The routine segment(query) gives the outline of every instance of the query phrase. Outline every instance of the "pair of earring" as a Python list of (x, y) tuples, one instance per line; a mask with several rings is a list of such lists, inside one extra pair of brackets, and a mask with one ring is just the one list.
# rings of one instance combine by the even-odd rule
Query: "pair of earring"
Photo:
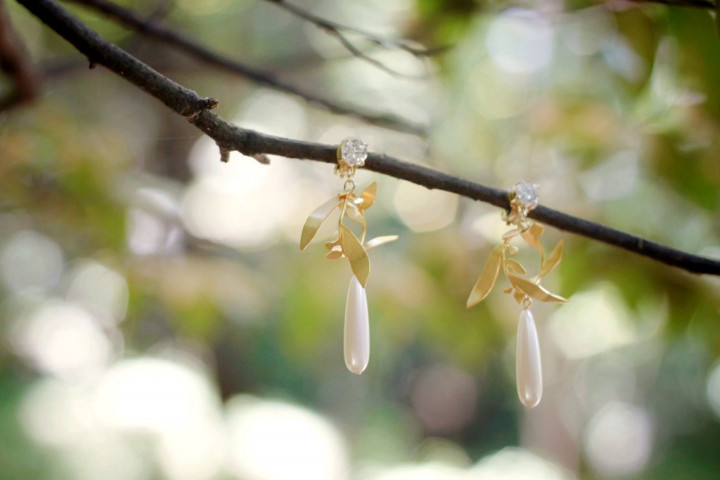
[[(509, 191), (510, 212), (504, 212), (504, 220), (512, 229), (503, 235), (501, 244), (493, 249), (467, 301), (468, 309), (486, 298), (496, 283), (501, 267), (511, 285), (503, 292), (511, 294), (522, 308), (518, 325), (516, 355), (516, 381), (519, 398), (525, 407), (532, 408), (538, 404), (542, 395), (542, 372), (538, 336), (531, 309), (533, 299), (543, 302), (568, 302), (564, 298), (550, 292), (540, 285), (541, 280), (557, 266), (562, 258), (563, 242), (559, 242), (550, 255), (546, 257), (540, 238), (544, 227), (528, 220), (527, 214), (539, 204), (538, 186), (522, 181)], [(370, 352), (369, 319), (365, 286), (371, 270), (367, 250), (398, 239), (396, 235), (382, 236), (366, 241), (367, 224), (364, 212), (374, 204), (378, 186), (374, 181), (359, 194), (354, 193), (356, 186), (353, 177), (357, 169), (363, 166), (367, 157), (367, 144), (356, 138), (348, 138), (338, 146), (336, 172), (345, 181), (343, 191), (324, 203), (310, 214), (302, 230), (300, 247), (303, 251), (315, 236), (320, 227), (336, 209), (340, 211), (337, 229), (331, 241), (325, 243), (328, 252), (326, 258), (333, 260), (345, 258), (349, 261), (353, 275), (348, 289), (344, 330), (344, 355), (347, 368), (353, 373), (361, 374), (368, 365)], [(526, 269), (513, 257), (519, 249), (510, 242), (518, 236), (529, 245), (539, 250), (541, 257), (541, 265), (538, 273), (533, 279), (526, 277)], [(360, 239), (344, 223), (346, 218), (360, 227)]]

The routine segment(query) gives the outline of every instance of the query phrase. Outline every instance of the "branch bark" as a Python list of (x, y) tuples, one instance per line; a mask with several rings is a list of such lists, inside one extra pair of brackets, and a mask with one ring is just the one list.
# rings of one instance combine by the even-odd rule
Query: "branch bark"
[[(165, 77), (101, 37), (70, 14), (54, 0), (19, 0), (17, 1), (73, 45), (93, 62), (101, 64), (157, 98), (176, 112), (187, 117), (191, 123), (215, 140), (222, 152), (236, 150), (248, 156), (271, 154), (292, 158), (313, 160), (332, 164), (336, 163), (336, 146), (294, 140), (264, 134), (232, 125), (203, 106), (208, 101), (190, 90)], [(530, 217), (557, 228), (624, 249), (642, 256), (694, 273), (720, 275), (720, 261), (691, 254), (666, 246), (605, 226), (542, 206), (530, 212)], [(411, 164), (382, 154), (370, 153), (366, 162), (366, 169), (418, 184), (431, 189), (440, 189), (509, 210), (507, 191), (492, 188), (422, 166)], [(187, 111), (195, 112), (188, 116)]]
[(311, 104), (324, 108), (333, 113), (356, 118), (371, 124), (397, 131), (417, 135), (422, 137), (426, 136), (426, 127), (388, 114), (381, 114), (365, 111), (358, 107), (343, 104), (309, 92), (280, 80), (268, 73), (220, 55), (201, 45), (186, 35), (143, 18), (134, 12), (106, 0), (67, 0), (93, 9), (131, 29), (178, 49), (206, 64), (243, 77), (263, 86), (299, 97)]

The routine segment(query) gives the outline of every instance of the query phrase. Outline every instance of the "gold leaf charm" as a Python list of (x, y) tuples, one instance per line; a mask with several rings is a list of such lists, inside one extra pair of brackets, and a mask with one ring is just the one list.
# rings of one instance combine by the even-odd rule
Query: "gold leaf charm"
[(507, 274), (508, 278), (512, 284), (516, 289), (521, 291), (528, 296), (532, 298), (543, 302), (566, 303), (567, 299), (550, 292), (543, 287), (524, 278), (511, 274)]
[(377, 191), (377, 182), (372, 182), (361, 194), (357, 203), (361, 210), (365, 210), (371, 207), (374, 203), (376, 197)]
[(503, 256), (503, 245), (498, 245), (491, 253), (485, 265), (481, 274), (471, 292), (466, 304), (468, 309), (483, 300), (489, 294), (496, 282)]
[(324, 203), (314, 210), (307, 219), (303, 227), (300, 244), (300, 249), (304, 250), (312, 240), (323, 223), (338, 206), (338, 199), (335, 197)]
[(504, 262), (504, 266), (509, 270), (522, 274), (526, 274), (526, 271), (524, 267), (518, 262), (512, 259), (505, 259)]
[(562, 258), (564, 240), (560, 240), (549, 256), (542, 265), (539, 273), (537, 277), (541, 278), (545, 276), (549, 273), (558, 265)]
[(348, 258), (353, 272), (362, 286), (365, 287), (370, 271), (370, 265), (367, 253), (358, 239), (346, 226), (340, 225), (339, 230), (340, 236), (340, 240), (343, 250), (344, 255)]
[[(355, 186), (354, 181), (348, 179), (345, 184), (345, 191), (324, 203), (314, 210), (307, 219), (303, 227), (300, 243), (300, 249), (304, 250), (314, 238), (320, 228), (328, 218), (336, 209), (340, 209), (340, 216), (338, 220), (338, 228), (332, 240), (324, 243), (327, 250), (326, 259), (333, 260), (347, 258), (354, 273), (361, 285), (365, 288), (370, 268), (367, 251), (397, 239), (397, 235), (379, 236), (365, 243), (366, 229), (365, 211), (373, 205), (377, 194), (377, 184), (373, 181), (359, 196), (354, 193)], [(361, 225), (361, 236), (359, 240), (354, 233), (343, 224), (344, 218)]]
[(340, 245), (336, 245), (338, 246), (335, 246), (327, 253), (325, 258), (331, 260), (336, 260), (344, 257), (343, 253), (342, 248)]
[[(494, 287), (501, 265), (505, 275), (511, 283), (511, 287), (505, 289), (504, 293), (512, 294), (516, 301), (525, 308), (529, 308), (532, 299), (544, 302), (568, 302), (565, 298), (550, 292), (539, 284), (541, 279), (553, 270), (561, 261), (563, 250), (563, 241), (559, 242), (547, 259), (540, 238), (545, 229), (542, 225), (530, 222), (527, 217), (528, 212), (537, 206), (537, 187), (523, 182), (515, 186), (510, 192), (511, 211), (504, 216), (506, 223), (513, 227), (502, 236), (502, 243), (493, 250), (467, 301), (468, 308), (482, 301)], [(516, 260), (508, 257), (514, 256), (518, 251), (518, 247), (509, 243), (519, 235), (526, 243), (539, 251), (541, 258), (540, 270), (535, 279), (531, 280), (522, 276), (527, 274), (525, 267)]]
[(398, 239), (399, 237), (396, 235), (388, 235), (386, 236), (382, 236), (376, 237), (370, 240), (365, 243), (365, 247), (366, 251), (368, 251), (384, 244), (389, 243)]
[(541, 251), (542, 253), (543, 249), (542, 245), (540, 242), (540, 237), (544, 230), (544, 226), (537, 224), (532, 224), (528, 229), (522, 232), (522, 237), (525, 242)]

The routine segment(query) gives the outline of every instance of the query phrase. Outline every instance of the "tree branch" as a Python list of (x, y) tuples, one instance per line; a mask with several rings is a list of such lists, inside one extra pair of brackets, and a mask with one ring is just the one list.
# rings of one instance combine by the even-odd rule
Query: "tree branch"
[(702, 8), (703, 9), (715, 9), (715, 3), (709, 0), (628, 0), (632, 3), (656, 3), (676, 7)]
[(401, 132), (414, 134), (422, 137), (426, 136), (426, 127), (388, 114), (381, 114), (365, 111), (358, 107), (346, 105), (303, 90), (276, 78), (270, 74), (222, 56), (202, 46), (186, 35), (143, 18), (134, 12), (106, 0), (67, 0), (93, 9), (126, 26), (131, 29), (172, 46), (207, 64), (246, 78), (258, 84), (302, 98), (310, 104), (322, 107), (336, 114), (353, 117), (378, 126)]
[(19, 40), (15, 35), (5, 8), (4, 0), (0, 0), (0, 66), (13, 80), (15, 91), (4, 98), (0, 99), (0, 112), (15, 106), (32, 100), (38, 95), (40, 88), (40, 82)]
[(448, 47), (430, 49), (414, 46), (411, 42), (404, 40), (392, 40), (380, 37), (356, 28), (351, 27), (327, 20), (283, 0), (265, 0), (276, 5), (294, 15), (313, 24), (318, 28), (337, 38), (340, 43), (354, 56), (391, 75), (406, 78), (420, 79), (425, 76), (410, 75), (402, 73), (373, 58), (359, 49), (347, 37), (344, 33), (353, 33), (361, 36), (372, 43), (384, 48), (395, 48), (409, 53), (418, 58), (425, 57), (445, 52)]
[[(336, 146), (313, 143), (277, 137), (237, 127), (205, 108), (196, 108), (208, 101), (160, 74), (98, 35), (70, 14), (54, 0), (17, 0), (26, 8), (93, 61), (103, 65), (157, 98), (179, 114), (187, 116), (190, 122), (216, 141), (222, 151), (236, 150), (246, 155), (272, 154), (293, 158), (314, 160), (332, 164), (336, 163)], [(720, 275), (720, 261), (690, 254), (614, 229), (544, 207), (540, 206), (529, 213), (531, 217), (554, 227), (612, 245), (651, 259), (695, 273)], [(381, 154), (371, 153), (368, 157), (365, 168), (380, 173), (415, 183), (431, 189), (440, 189), (509, 210), (509, 204), (506, 191), (485, 186), (419, 165), (415, 165)], [(195, 113), (188, 116), (186, 112), (194, 107)]]
[(382, 37), (357, 28), (337, 23), (320, 17), (284, 0), (266, 0), (267, 2), (275, 4), (296, 16), (312, 23), (322, 30), (338, 32), (348, 32), (357, 34), (363, 37), (372, 43), (385, 48), (396, 48), (407, 52), (417, 57), (425, 57), (437, 55), (445, 52), (452, 47), (446, 46), (431, 48), (420, 47), (407, 40), (395, 40)]

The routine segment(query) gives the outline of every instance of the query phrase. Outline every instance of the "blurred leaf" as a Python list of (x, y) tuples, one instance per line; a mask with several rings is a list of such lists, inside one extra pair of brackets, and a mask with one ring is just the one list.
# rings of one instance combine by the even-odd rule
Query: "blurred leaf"
[(720, 166), (717, 161), (717, 156), (720, 152), (718, 147), (706, 150), (694, 151), (680, 151), (683, 139), (674, 134), (651, 136), (650, 149), (650, 155), (655, 172), (661, 176), (679, 193), (697, 205), (707, 210), (715, 211), (720, 205)]
[(639, 92), (647, 83), (653, 71), (653, 66), (660, 37), (656, 21), (649, 16), (648, 12), (643, 9), (629, 9), (614, 13), (617, 24), (618, 32), (637, 57), (640, 62), (634, 69), (622, 72), (621, 78), (626, 81), (625, 86), (632, 86), (635, 93)]
[(707, 101), (704, 105), (704, 110), (714, 117), (716, 121), (720, 119), (720, 66), (720, 50), (715, 25), (709, 14), (705, 10), (675, 8), (667, 15), (669, 32), (681, 51), (679, 56), (681, 61), (677, 69), (707, 96)]

